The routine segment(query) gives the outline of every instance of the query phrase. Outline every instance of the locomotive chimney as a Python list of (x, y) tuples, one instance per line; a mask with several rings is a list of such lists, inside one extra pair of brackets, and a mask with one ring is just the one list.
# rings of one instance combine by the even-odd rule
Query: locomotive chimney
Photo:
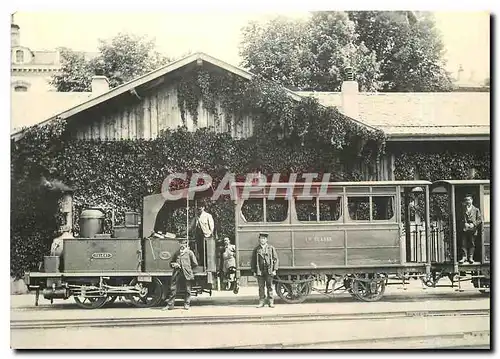
[(359, 115), (358, 102), (358, 83), (355, 81), (354, 76), (353, 68), (348, 66), (345, 70), (345, 79), (342, 84), (341, 89), (341, 112), (345, 115), (354, 119), (358, 119)]
[(73, 206), (73, 195), (72, 191), (64, 191), (59, 201), (58, 205), (59, 209), (59, 213), (61, 214), (62, 222), (60, 225), (60, 232), (72, 232), (73, 214), (72, 210)]

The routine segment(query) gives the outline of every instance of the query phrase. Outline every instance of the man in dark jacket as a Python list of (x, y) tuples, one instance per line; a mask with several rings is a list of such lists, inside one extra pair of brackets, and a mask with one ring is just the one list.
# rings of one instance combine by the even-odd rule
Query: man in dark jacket
[(192, 281), (194, 278), (193, 268), (197, 267), (198, 263), (194, 254), (189, 248), (187, 240), (183, 240), (178, 251), (172, 256), (171, 267), (174, 268), (171, 280), (170, 295), (167, 302), (167, 306), (163, 309), (173, 310), (174, 306), (175, 300), (179, 284), (182, 284), (185, 289), (184, 304), (184, 309), (188, 310), (190, 306)]
[(268, 233), (259, 233), (259, 244), (253, 251), (251, 263), (251, 267), (253, 274), (257, 278), (259, 289), (259, 303), (258, 308), (264, 307), (266, 298), (265, 293), (265, 286), (267, 289), (267, 296), (269, 307), (274, 308), (273, 289), (272, 287), (273, 283), (273, 276), (275, 276), (279, 266), (278, 256), (275, 248), (267, 243), (268, 237)]
[(482, 220), (480, 210), (473, 205), (473, 200), (471, 195), (466, 195), (464, 200), (465, 204), (460, 221), (460, 230), (459, 235), (461, 239), (462, 259), (458, 262), (462, 264), (467, 260), (470, 264), (474, 264), (474, 256), (476, 236), (478, 235), (478, 231), (482, 223)]

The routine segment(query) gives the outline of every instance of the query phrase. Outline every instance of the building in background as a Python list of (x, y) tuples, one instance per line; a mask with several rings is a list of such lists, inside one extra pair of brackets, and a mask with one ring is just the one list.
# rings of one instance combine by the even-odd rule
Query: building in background
[[(57, 91), (49, 83), (52, 76), (60, 69), (61, 65), (60, 52), (57, 50), (34, 50), (21, 44), (21, 28), (15, 23), (13, 14), (11, 17), (11, 91), (18, 92), (40, 92)], [(84, 52), (85, 57), (89, 59), (95, 57), (98, 53)]]

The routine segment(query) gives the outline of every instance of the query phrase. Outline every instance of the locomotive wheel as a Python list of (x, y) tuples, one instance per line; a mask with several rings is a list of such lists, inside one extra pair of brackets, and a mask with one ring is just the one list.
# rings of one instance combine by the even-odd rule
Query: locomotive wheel
[(74, 296), (75, 303), (81, 308), (86, 309), (97, 309), (103, 307), (106, 303), (108, 299), (109, 298), (105, 296), (101, 297), (90, 297)]
[(358, 298), (356, 294), (354, 293), (353, 288), (353, 279), (351, 278), (345, 278), (343, 284), (344, 282), (344, 287), (350, 295), (354, 298)]
[(382, 298), (385, 291), (386, 279), (375, 274), (375, 278), (371, 278), (367, 280), (354, 279), (352, 285), (353, 292), (359, 300), (369, 302), (373, 302), (377, 301)]
[(311, 283), (307, 282), (287, 283), (277, 282), (276, 287), (276, 291), (279, 297), (286, 303), (291, 304), (295, 304), (302, 303), (311, 292)]
[(113, 304), (115, 302), (118, 297), (119, 296), (113, 295), (109, 296), (108, 296), (106, 304), (109, 305), (109, 304)]
[[(163, 293), (163, 287), (161, 282), (157, 277), (153, 277), (151, 282), (141, 282), (139, 283), (143, 288), (140, 295), (138, 294), (128, 294), (124, 297), (131, 302), (134, 306), (142, 308), (152, 307), (157, 305), (161, 302)], [(134, 286), (138, 284), (137, 279), (133, 279), (129, 285)]]

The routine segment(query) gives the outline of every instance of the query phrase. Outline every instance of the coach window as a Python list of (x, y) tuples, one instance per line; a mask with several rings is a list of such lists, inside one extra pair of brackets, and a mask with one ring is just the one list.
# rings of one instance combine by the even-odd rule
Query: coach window
[(338, 221), (341, 217), (341, 197), (334, 199), (319, 199), (319, 211), (320, 221)]
[(368, 221), (370, 220), (370, 197), (348, 197), (347, 201), (348, 205), (349, 216), (351, 220)]
[(286, 220), (288, 216), (288, 209), (289, 201), (286, 199), (277, 199), (273, 200), (265, 200), (266, 206), (266, 222), (282, 222)]
[(264, 210), (263, 199), (247, 199), (243, 204), (241, 209), (241, 213), (243, 218), (246, 222), (264, 222)]
[(317, 214), (316, 199), (308, 200), (300, 200), (296, 199), (295, 203), (295, 207), (297, 215), (297, 219), (304, 222), (313, 221), (317, 221)]
[(393, 219), (394, 215), (394, 196), (372, 196), (372, 220), (389, 220)]

